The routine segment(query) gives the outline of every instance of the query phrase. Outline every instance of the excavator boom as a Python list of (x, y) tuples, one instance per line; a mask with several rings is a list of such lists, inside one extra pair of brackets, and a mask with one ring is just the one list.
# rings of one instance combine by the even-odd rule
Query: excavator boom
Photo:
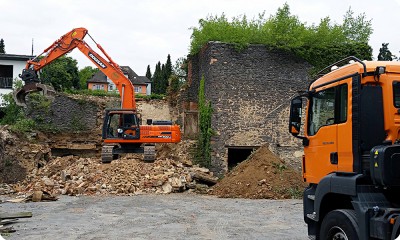
[(89, 35), (87, 29), (83, 28), (75, 28), (64, 35), (43, 51), (40, 55), (33, 59), (28, 61), (24, 70), (19, 76), (26, 84), (14, 94), (14, 99), (17, 104), (21, 106), (26, 106), (25, 97), (30, 93), (37, 91), (43, 91), (44, 94), (53, 95), (54, 91), (51, 87), (40, 84), (40, 80), (38, 76), (38, 71), (60, 57), (77, 48), (90, 60), (111, 80), (112, 80), (121, 94), (122, 108), (132, 108), (136, 109), (135, 96), (133, 85), (130, 81), (123, 73), (118, 64), (116, 64), (100, 45), (96, 43), (96, 45), (105, 56), (105, 58), (103, 57), (94, 50), (84, 41), (84, 36)]

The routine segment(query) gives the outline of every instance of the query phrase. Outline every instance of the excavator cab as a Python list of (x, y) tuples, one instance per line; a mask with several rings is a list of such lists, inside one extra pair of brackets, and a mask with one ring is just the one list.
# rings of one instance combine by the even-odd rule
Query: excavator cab
[(103, 128), (103, 132), (102, 135), (103, 139), (140, 139), (140, 115), (137, 114), (135, 110), (108, 109), (105, 112)]

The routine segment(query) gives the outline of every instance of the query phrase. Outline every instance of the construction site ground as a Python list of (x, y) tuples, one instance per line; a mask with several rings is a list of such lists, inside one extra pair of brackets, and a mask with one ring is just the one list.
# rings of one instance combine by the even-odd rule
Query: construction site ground
[(61, 196), (59, 200), (52, 202), (6, 203), (0, 204), (0, 211), (30, 211), (34, 214), (32, 218), (22, 219), (13, 225), (17, 232), (2, 236), (6, 239), (27, 239), (31, 240), (56, 239), (172, 239), (289, 239), (307, 239), (307, 228), (303, 220), (302, 200), (238, 199), (217, 198), (213, 196), (185, 193), (163, 195), (149, 194), (133, 196)]
[(127, 154), (109, 164), (102, 164), (100, 158), (101, 141), (98, 130), (86, 133), (46, 134), (36, 131), (17, 135), (7, 126), (0, 126), (0, 201), (0, 220), (3, 213), (32, 212), (33, 217), (21, 219), (11, 227), (17, 232), (1, 234), (8, 239), (197, 239), (305, 239), (306, 227), (303, 221), (302, 206), (300, 199), (304, 186), (300, 172), (291, 169), (290, 165), (271, 152), (266, 144), (261, 147), (245, 160), (229, 171), (224, 177), (219, 179), (209, 169), (193, 164), (194, 140), (184, 140), (177, 144), (161, 144), (157, 146), (157, 160), (153, 163), (144, 163), (141, 159), (141, 155)]

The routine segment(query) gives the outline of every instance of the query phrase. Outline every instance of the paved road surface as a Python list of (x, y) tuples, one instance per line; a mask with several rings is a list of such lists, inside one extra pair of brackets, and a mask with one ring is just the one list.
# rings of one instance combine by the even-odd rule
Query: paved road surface
[[(208, 196), (184, 193), (184, 194), (126, 196), (87, 196), (73, 197), (63, 196), (56, 202), (22, 203), (6, 203), (0, 204), (0, 212), (16, 212), (29, 211), (33, 213), (33, 218), (22, 219), (11, 225), (18, 231), (2, 237), (6, 239), (52, 239), (163, 239), (273, 239), (308, 239), (306, 235), (306, 227), (302, 215), (302, 200), (274, 200), (224, 199)], [(6, 197), (0, 196), (3, 201)]]

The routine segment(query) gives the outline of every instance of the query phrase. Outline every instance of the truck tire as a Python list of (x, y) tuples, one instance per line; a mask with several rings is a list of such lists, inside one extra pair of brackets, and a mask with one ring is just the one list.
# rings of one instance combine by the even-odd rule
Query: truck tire
[(359, 240), (359, 228), (358, 223), (356, 218), (356, 214), (354, 210), (344, 209), (340, 209), (338, 210), (334, 210), (328, 213), (324, 218), (321, 225), (320, 232), (320, 239), (327, 240), (339, 239), (342, 240)]

